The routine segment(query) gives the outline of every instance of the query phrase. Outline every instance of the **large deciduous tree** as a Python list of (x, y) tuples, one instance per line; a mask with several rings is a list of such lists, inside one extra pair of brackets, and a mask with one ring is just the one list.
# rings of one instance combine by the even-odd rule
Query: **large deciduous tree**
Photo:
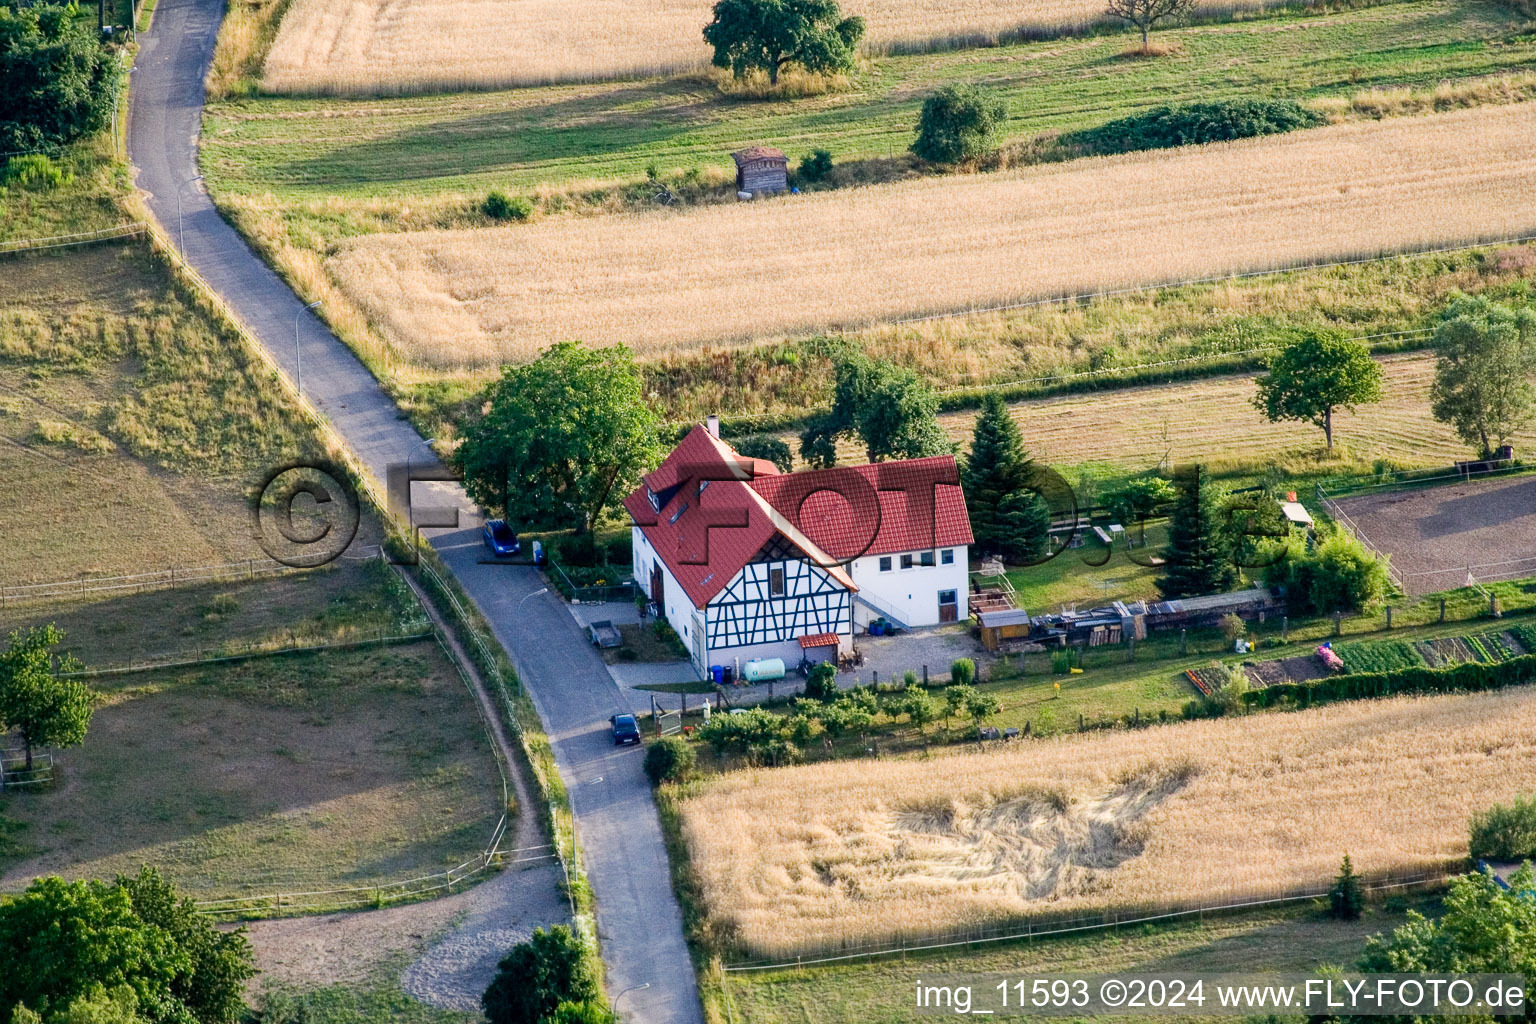
[(496, 975), (482, 997), (482, 1007), (490, 1024), (545, 1024), (562, 1004), (580, 1004), (600, 1000), (600, 990), (581, 938), (564, 925), (557, 925), (548, 930), (535, 929), (530, 939), (514, 947), (499, 963)]
[(1187, 14), (1195, 7), (1195, 0), (1107, 0), (1107, 13), (1128, 23), (1140, 31), (1142, 39), (1141, 53), (1150, 53), (1150, 31), (1158, 22)]
[(73, 6), (0, 4), (0, 152), (23, 151), (65, 144), (101, 129), (108, 121), (114, 96), (112, 58), (92, 31), (75, 18)]
[(1314, 423), (1324, 431), (1327, 448), (1333, 448), (1333, 414), (1338, 407), (1352, 411), (1356, 406), (1380, 401), (1382, 372), (1363, 343), (1349, 339), (1335, 331), (1311, 331), (1288, 343), (1270, 362), (1267, 373), (1258, 378), (1255, 404), (1271, 422), (1294, 420)]
[(53, 623), (46, 626), (11, 632), (7, 649), (0, 651), (0, 725), (19, 732), (26, 750), (26, 768), (32, 769), (34, 748), (41, 746), (70, 747), (83, 743), (92, 716), (93, 702), (91, 691), (80, 683), (64, 677), (82, 667), (72, 655), (56, 655), (54, 650), (65, 636)]
[(794, 63), (812, 73), (837, 73), (851, 68), (866, 27), (861, 17), (843, 17), (836, 0), (718, 0), (713, 9), (713, 18), (704, 29), (704, 39), (714, 50), (713, 65), (730, 69), (738, 79), (754, 72), (764, 72), (775, 85), (783, 68)]
[(1463, 441), (1478, 448), (1482, 458), (1489, 458), (1519, 430), (1531, 421), (1536, 395), (1529, 378), (1536, 367), (1536, 313), (1527, 308), (1516, 309), (1481, 297), (1459, 297), (1453, 300), (1443, 312), (1433, 334), (1438, 359), (1431, 394), (1433, 416), (1451, 426)]
[(1528, 865), (1511, 875), (1507, 891), (1487, 872), (1477, 872), (1454, 880), (1442, 903), (1442, 915), (1434, 921), (1410, 909), (1407, 924), (1398, 927), (1389, 938), (1378, 937), (1368, 940), (1359, 966), (1363, 972), (1389, 974), (1454, 973), (1491, 973), (1536, 976), (1536, 901), (1529, 896), (1536, 882)]
[(840, 436), (856, 436), (864, 443), (869, 462), (950, 454), (954, 448), (936, 419), (938, 405), (936, 392), (913, 371), (856, 354), (843, 357), (836, 365), (832, 409), (801, 434), (801, 457), (814, 466), (828, 467), (836, 463), (835, 443)]
[(590, 530), (610, 506), (635, 485), (640, 475), (661, 457), (656, 417), (643, 398), (641, 377), (626, 346), (590, 349), (571, 342), (554, 345), (531, 364), (509, 367), (487, 391), (483, 415), (466, 426), (463, 440), (454, 457), (472, 499), (526, 528)]
[(1207, 594), (1225, 590), (1235, 581), (1236, 573), (1223, 542), (1220, 497), (1203, 466), (1196, 465), (1180, 470), (1175, 479), (1178, 496), (1172, 511), (1168, 545), (1163, 552), (1165, 563), (1163, 575), (1157, 578), (1156, 585), (1161, 595), (1169, 599)]
[(38, 879), (24, 892), (0, 904), (0, 1013), (55, 1022), (82, 1020), (140, 1020), (158, 1024), (235, 1024), (243, 1011), (243, 986), (255, 973), (244, 930), (223, 934), (153, 870), (145, 867), (136, 878), (66, 882), (56, 877)]

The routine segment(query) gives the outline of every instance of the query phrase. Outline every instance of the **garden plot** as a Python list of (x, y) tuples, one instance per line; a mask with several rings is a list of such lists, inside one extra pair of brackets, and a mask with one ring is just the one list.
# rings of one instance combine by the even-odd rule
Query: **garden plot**
[[(1442, 668), (1470, 662), (1493, 664), (1536, 651), (1536, 628), (1522, 623), (1507, 630), (1415, 641), (1397, 640), (1336, 643), (1332, 649), (1342, 662), (1345, 673), (1384, 673), (1420, 667)], [(1304, 682), (1328, 676), (1329, 671), (1318, 656), (1314, 654), (1243, 664), (1252, 686), (1260, 688), (1279, 684)], [(1204, 670), (1194, 669), (1186, 673), (1197, 689), (1207, 692), (1200, 677)]]

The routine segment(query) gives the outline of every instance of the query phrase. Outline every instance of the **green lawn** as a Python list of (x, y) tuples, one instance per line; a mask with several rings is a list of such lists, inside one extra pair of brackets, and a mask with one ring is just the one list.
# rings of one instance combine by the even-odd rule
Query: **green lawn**
[[(637, 180), (652, 163), (662, 171), (729, 166), (728, 153), (747, 144), (775, 144), (795, 156), (821, 146), (840, 160), (888, 157), (907, 150), (924, 96), (954, 82), (979, 82), (997, 91), (1011, 108), (1006, 133), (1013, 138), (1094, 125), (1157, 103), (1266, 95), (1301, 97), (1347, 96), (1369, 86), (1434, 86), (1441, 81), (1536, 68), (1536, 39), (1519, 35), (1527, 22), (1498, 4), (1476, 0), (1415, 0), (1320, 15), (1283, 14), (1239, 23), (1178, 29), (1160, 35), (1181, 52), (1152, 62), (1121, 57), (1131, 40), (1126, 34), (870, 60), (847, 92), (794, 101), (748, 101), (722, 95), (710, 79), (681, 78), (369, 101), (261, 99), (219, 102), (207, 113), (202, 158), (212, 188), (221, 195), (272, 195), (284, 202), (329, 198), (416, 197)], [(313, 228), (328, 233), (357, 226), (333, 222), (331, 206), (313, 215)]]
[[(1359, 957), (1366, 938), (1404, 924), (1406, 906), (1434, 914), (1435, 901), (1395, 901), (1371, 906), (1361, 921), (1335, 922), (1309, 906), (1094, 933), (1060, 940), (987, 946), (939, 954), (796, 970), (728, 974), (724, 990), (733, 1018), (760, 1024), (828, 1024), (852, 1021), (892, 1024), (920, 1019), (911, 1006), (915, 980), (943, 974), (994, 973), (1016, 977), (1049, 973), (1207, 974), (1313, 970), (1321, 965), (1350, 965)], [(708, 971), (705, 982), (711, 1002), (720, 998), (718, 975)], [(1106, 1024), (1136, 1018), (1098, 1018)], [(1176, 1023), (1183, 1018), (1172, 1016), (1156, 1018)]]
[(386, 883), (446, 869), (481, 852), (504, 808), (499, 774), (471, 695), (435, 641), (406, 645), (269, 657), (227, 664), (147, 672), (92, 681), (102, 698), (84, 746), (59, 753), (62, 777), (55, 786), (0, 797), (0, 815), (22, 826), (12, 834), (0, 884), (13, 891), (38, 874), (103, 877), (155, 864), (185, 892), (203, 899)]
[(1127, 532), (1136, 532), (1137, 547), (1127, 550), (1120, 541), (1112, 552), (1093, 535), (1091, 527), (1085, 523), (1080, 527), (1088, 539), (1082, 548), (1064, 550), (1054, 558), (1040, 565), (1010, 569), (1007, 575), (1015, 588), (1015, 604), (1037, 614), (1074, 604), (1084, 608), (1116, 602), (1155, 598), (1157, 569), (1142, 563), (1155, 556), (1167, 541), (1167, 526), (1161, 523), (1147, 526), (1143, 532), (1127, 526)]

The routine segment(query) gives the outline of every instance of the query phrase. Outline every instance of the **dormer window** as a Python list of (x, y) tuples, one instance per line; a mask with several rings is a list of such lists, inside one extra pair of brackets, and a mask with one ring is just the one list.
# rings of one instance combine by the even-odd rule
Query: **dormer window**
[(647, 487), (646, 492), (647, 498), (649, 503), (657, 514), (661, 512), (662, 505), (660, 496), (651, 488)]

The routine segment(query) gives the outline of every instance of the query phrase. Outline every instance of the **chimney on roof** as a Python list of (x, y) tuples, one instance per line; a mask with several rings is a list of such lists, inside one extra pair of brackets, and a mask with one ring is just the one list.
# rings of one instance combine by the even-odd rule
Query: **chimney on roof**
[(710, 414), (706, 420), (706, 428), (709, 434), (718, 440), (720, 437), (720, 421), (718, 415)]

